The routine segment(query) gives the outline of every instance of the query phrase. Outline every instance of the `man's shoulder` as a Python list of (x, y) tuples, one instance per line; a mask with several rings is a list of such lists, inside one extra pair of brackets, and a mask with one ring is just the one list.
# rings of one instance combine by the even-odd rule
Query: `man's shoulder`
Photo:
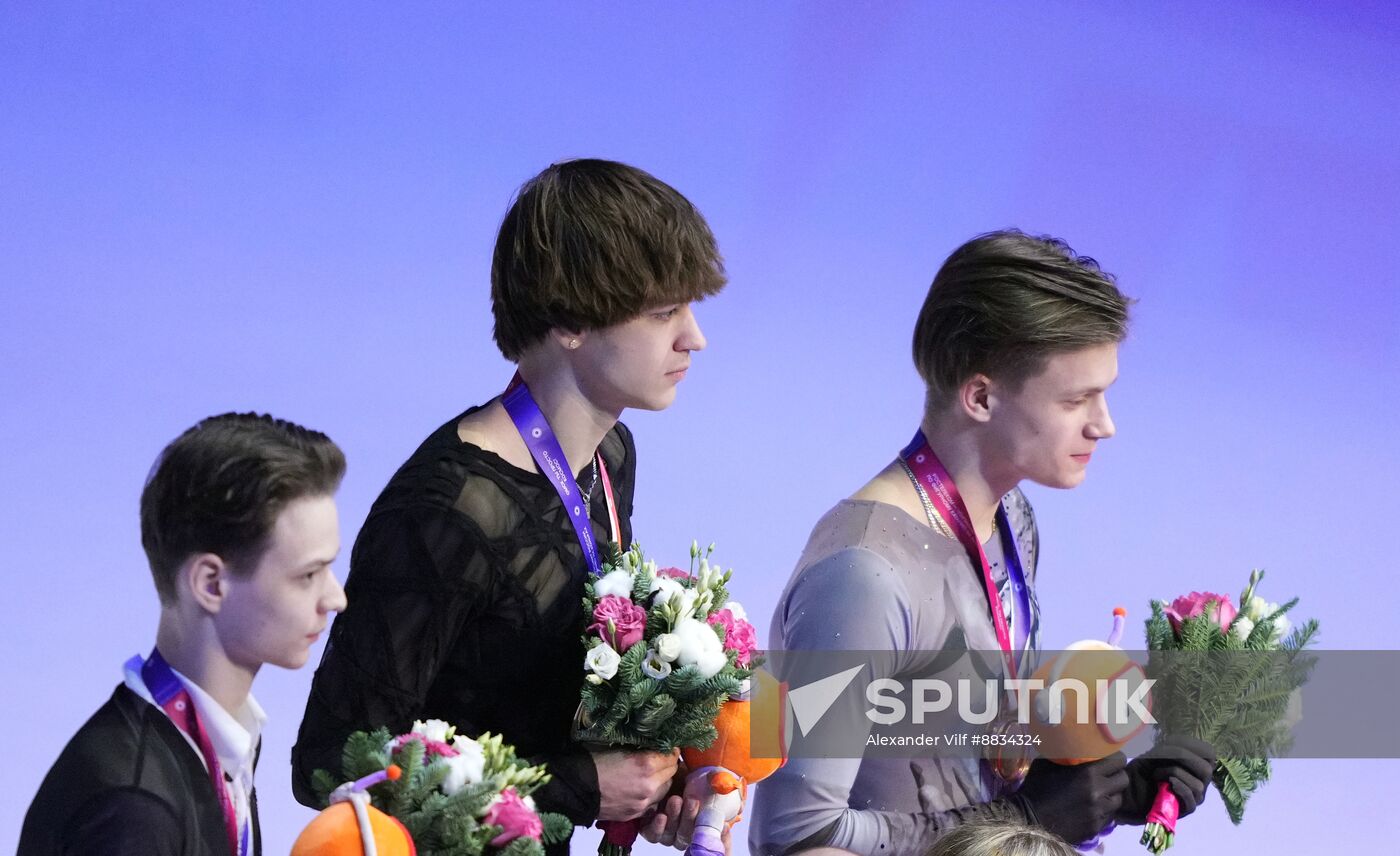
[[(126, 822), (153, 844), (179, 838), (198, 826), (195, 817), (200, 789), (191, 774), (204, 771), (200, 761), (164, 714), (126, 687), (120, 685), (72, 737), (44, 779), (27, 813), (20, 848), (20, 854), (59, 852), (58, 842), (94, 834), (122, 837), (117, 830)], [(159, 846), (151, 852), (165, 852)]]

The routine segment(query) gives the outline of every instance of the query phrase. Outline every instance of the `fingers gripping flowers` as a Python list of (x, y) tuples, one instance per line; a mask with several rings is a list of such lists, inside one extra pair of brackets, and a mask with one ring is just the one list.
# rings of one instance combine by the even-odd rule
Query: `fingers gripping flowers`
[(739, 603), (730, 600), (726, 586), (733, 573), (709, 562), (714, 545), (703, 550), (692, 543), (690, 570), (658, 567), (636, 544), (626, 552), (616, 551), (586, 586), (584, 611), (591, 618), (584, 636), (586, 677), (578, 725), (579, 738), (591, 742), (666, 750), (686, 746), (706, 747), (715, 738), (714, 720), (720, 706), (758, 664), (756, 634)]

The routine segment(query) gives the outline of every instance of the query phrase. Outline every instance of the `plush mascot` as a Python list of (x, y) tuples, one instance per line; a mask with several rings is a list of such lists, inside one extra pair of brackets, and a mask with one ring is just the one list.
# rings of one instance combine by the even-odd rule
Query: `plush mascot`
[(384, 780), (396, 780), (402, 774), (399, 767), (392, 765), (385, 770), (340, 786), (330, 796), (330, 805), (316, 816), (298, 837), (291, 850), (291, 856), (416, 856), (416, 849), (408, 832), (399, 821), (371, 806), (367, 788)]
[[(753, 731), (751, 702), (745, 693), (738, 697), (732, 697), (722, 705), (715, 723), (718, 736), (707, 750), (685, 749), (681, 753), (689, 772), (686, 782), (685, 798), (699, 800), (701, 804), (690, 843), (686, 851), (687, 856), (723, 856), (722, 832), (740, 820), (749, 785), (768, 777), (785, 763), (786, 758), (754, 758), (751, 754)], [(779, 730), (775, 744), (781, 747), (781, 714), (775, 718), (774, 727)]]
[[(1119, 750), (1148, 724), (1131, 716), (1120, 719), (1118, 712), (1125, 709), (1123, 702), (1135, 692), (1146, 679), (1143, 668), (1131, 660), (1117, 645), (1123, 631), (1127, 611), (1119, 607), (1114, 610), (1113, 629), (1107, 641), (1085, 640), (1074, 643), (1046, 662), (1036, 671), (1034, 678), (1043, 682), (1044, 689), (1033, 691), (1032, 727), (1039, 740), (1038, 754), (1063, 764), (1080, 764), (1099, 759)], [(1085, 688), (1083, 694), (1076, 688), (1057, 692), (1050, 689), (1057, 681), (1077, 681)]]

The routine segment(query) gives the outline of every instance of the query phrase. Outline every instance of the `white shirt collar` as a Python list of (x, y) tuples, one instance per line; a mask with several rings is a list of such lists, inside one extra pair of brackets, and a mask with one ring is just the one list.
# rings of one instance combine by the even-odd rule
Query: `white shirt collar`
[[(264, 711), (250, 692), (244, 703), (235, 714), (231, 714), (194, 682), (172, 667), (172, 671), (188, 691), (223, 768), (233, 779), (244, 778), (250, 783), (259, 738), (268, 719)], [(124, 681), (126, 686), (149, 703), (157, 706), (141, 675), (144, 658), (136, 654), (124, 664)], [(187, 738), (198, 754), (198, 748), (191, 739)]]

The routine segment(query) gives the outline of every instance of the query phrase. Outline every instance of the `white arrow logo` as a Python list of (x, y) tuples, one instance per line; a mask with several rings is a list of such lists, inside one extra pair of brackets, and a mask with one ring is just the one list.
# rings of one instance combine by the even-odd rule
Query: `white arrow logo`
[(864, 666), (856, 666), (842, 672), (789, 691), (788, 696), (790, 707), (796, 720), (802, 736), (806, 737), (809, 732), (825, 714)]

